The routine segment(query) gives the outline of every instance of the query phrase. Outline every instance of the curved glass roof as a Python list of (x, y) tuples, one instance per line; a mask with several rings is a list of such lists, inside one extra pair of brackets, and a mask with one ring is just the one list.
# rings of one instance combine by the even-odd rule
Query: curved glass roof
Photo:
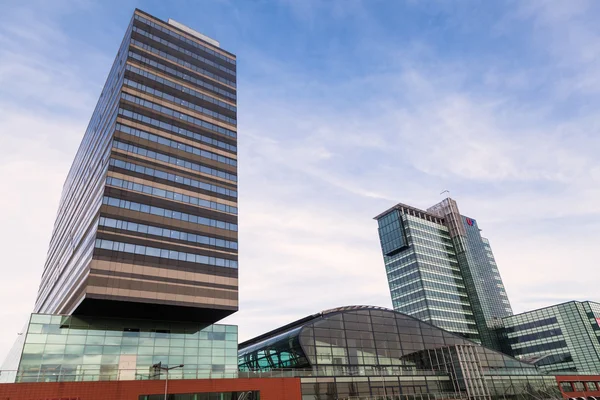
[(239, 369), (243, 371), (257, 371), (284, 368), (318, 370), (327, 375), (353, 375), (370, 371), (383, 374), (427, 373), (448, 373), (459, 360), (464, 360), (464, 349), (468, 348), (468, 354), (481, 366), (481, 370), (492, 375), (539, 375), (535, 367), (412, 317), (386, 308), (367, 306), (347, 306), (328, 310), (309, 316), (240, 344), (238, 354)]

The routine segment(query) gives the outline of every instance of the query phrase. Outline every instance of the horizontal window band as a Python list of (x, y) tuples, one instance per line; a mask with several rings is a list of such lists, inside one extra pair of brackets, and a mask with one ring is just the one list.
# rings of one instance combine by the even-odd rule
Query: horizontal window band
[(186, 213), (149, 205), (121, 199), (105, 196), (102, 203), (111, 206), (149, 214), (157, 215), (157, 216), (190, 222), (193, 224), (198, 224), (237, 232), (237, 224), (212, 219)]
[(96, 239), (96, 248), (99, 248), (115, 252), (128, 253), (143, 256), (173, 260), (183, 261), (191, 263), (210, 265), (227, 268), (237, 268), (238, 262), (234, 260), (212, 257), (194, 253), (177, 251), (152, 246), (140, 245), (103, 239)]
[(168, 270), (199, 273), (237, 279), (239, 274), (237, 268), (218, 267), (213, 265), (207, 265), (178, 260), (174, 260), (156, 257), (135, 255), (134, 253), (116, 252), (111, 250), (107, 250), (95, 247), (93, 259), (99, 261), (114, 262), (139, 265), (149, 267)]
[(109, 166), (109, 171), (122, 171), (131, 176), (146, 178), (151, 178), (153, 181), (184, 189), (188, 189), (213, 197), (235, 202), (236, 200), (237, 192), (235, 191), (217, 187), (219, 189), (213, 189), (214, 185), (203, 182), (181, 175), (145, 166), (140, 161), (136, 160), (136, 163), (126, 162), (120, 159), (115, 158), (111, 158), (111, 162)]
[(235, 207), (183, 194), (169, 190), (162, 189), (151, 186), (109, 176), (106, 180), (106, 184), (115, 187), (121, 188), (130, 191), (138, 192), (157, 197), (161, 197), (166, 199), (189, 204), (195, 206), (202, 207), (233, 214), (237, 214), (237, 207)]
[(237, 182), (237, 175), (206, 166), (167, 154), (131, 144), (114, 139), (113, 142), (113, 147), (124, 151), (157, 160), (159, 161), (205, 174), (210, 175), (233, 182)]
[(237, 166), (237, 160), (229, 157), (223, 156), (213, 152), (209, 151), (178, 141), (167, 138), (163, 136), (127, 126), (118, 122), (115, 127), (116, 131), (132, 136), (138, 137), (145, 140), (156, 143), (205, 158), (234, 167)]
[(226, 86), (222, 86), (198, 72), (182, 66), (173, 61), (152, 53), (140, 47), (132, 45), (128, 54), (128, 61), (133, 60), (148, 67), (158, 70), (173, 77), (176, 77), (197, 86), (201, 87), (216, 96), (221, 96), (222, 100), (236, 101), (237, 97), (235, 89), (232, 89)]
[(192, 285), (199, 287), (214, 288), (232, 290), (238, 290), (238, 286), (204, 282), (165, 277), (147, 275), (117, 271), (107, 271), (95, 269), (91, 272), (95, 275), (113, 276), (136, 279), (139, 280), (161, 282), (168, 283)]
[(169, 241), (168, 238), (160, 237), (143, 236), (143, 234), (137, 232), (121, 231), (114, 229), (110, 230), (104, 227), (99, 227), (96, 239), (100, 239), (118, 242), (124, 242), (136, 245), (155, 247), (167, 250), (188, 253), (192, 253), (205, 256), (237, 261), (238, 257), (238, 253), (227, 249), (208, 248), (198, 244), (186, 242), (179, 242)]
[(150, 125), (156, 128), (195, 140), (211, 146), (216, 147), (235, 154), (237, 151), (237, 146), (215, 138), (211, 136), (204, 135), (176, 125), (140, 113), (139, 110), (134, 111), (127, 108), (120, 107), (118, 111), (118, 115), (126, 117), (136, 122)]
[(138, 97), (128, 93), (125, 91), (121, 91), (121, 99), (157, 112), (159, 112), (173, 119), (186, 122), (194, 126), (200, 127), (211, 132), (227, 136), (235, 140), (237, 137), (237, 132), (220, 126), (188, 114), (183, 112), (178, 111), (172, 108), (161, 105), (155, 102)]

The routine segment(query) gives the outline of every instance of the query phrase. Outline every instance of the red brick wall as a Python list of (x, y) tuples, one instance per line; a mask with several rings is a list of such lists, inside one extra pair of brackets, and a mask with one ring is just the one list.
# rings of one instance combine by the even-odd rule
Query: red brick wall
[[(164, 393), (164, 380), (149, 380), (143, 381), (68, 382), (52, 383), (30, 383), (0, 384), (0, 400), (138, 400), (138, 396), (142, 394), (159, 394)], [(259, 390), (261, 400), (301, 400), (300, 378), (254, 378), (252, 379), (224, 379), (202, 380), (169, 380), (169, 393), (223, 392)]]

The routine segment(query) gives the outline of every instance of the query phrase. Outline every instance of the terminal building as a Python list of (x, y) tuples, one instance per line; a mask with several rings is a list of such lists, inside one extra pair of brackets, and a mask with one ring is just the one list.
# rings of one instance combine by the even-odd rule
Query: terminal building
[(400, 203), (377, 216), (378, 229), (392, 301), (394, 309), (458, 334), (468, 339), (480, 342), (490, 348), (501, 349), (494, 329), (499, 326), (502, 317), (512, 315), (512, 310), (488, 240), (482, 236), (477, 221), (460, 213), (456, 201), (449, 198), (425, 210)]
[(523, 362), (405, 314), (379, 307), (350, 306), (325, 311), (309, 316), (240, 344), (238, 353), (240, 373), (282, 370), (291, 370), (300, 375), (303, 400), (378, 398), (384, 399), (427, 398), (560, 398), (555, 377), (541, 373), (533, 364)]

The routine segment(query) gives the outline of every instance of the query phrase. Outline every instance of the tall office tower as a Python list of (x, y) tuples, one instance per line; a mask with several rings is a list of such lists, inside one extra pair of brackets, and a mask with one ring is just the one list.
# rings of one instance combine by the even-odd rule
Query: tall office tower
[(164, 22), (136, 9), (130, 23), (65, 183), (35, 306), (35, 313), (140, 318), (212, 323), (236, 311), (238, 307), (237, 232), (236, 57), (220, 48), (219, 43), (175, 21)]
[(483, 342), (487, 347), (500, 348), (494, 329), (500, 324), (500, 318), (513, 314), (488, 241), (480, 236), (480, 231), (475, 220), (460, 214), (456, 202), (448, 198), (425, 211), (401, 203), (375, 217), (379, 226), (379, 235), (394, 309), (474, 340)]

